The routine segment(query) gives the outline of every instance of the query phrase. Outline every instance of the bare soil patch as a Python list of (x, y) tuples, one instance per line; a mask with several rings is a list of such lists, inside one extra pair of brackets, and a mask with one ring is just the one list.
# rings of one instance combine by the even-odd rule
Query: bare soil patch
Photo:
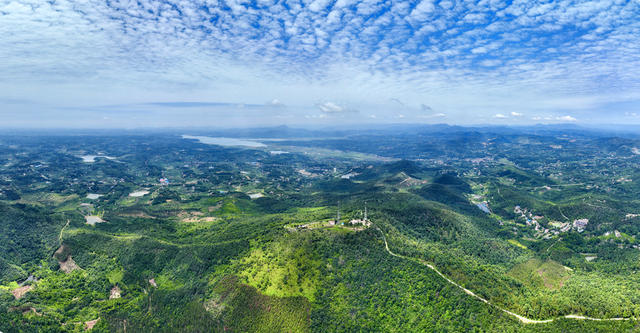
[(59, 269), (68, 274), (75, 270), (80, 269), (80, 268), (75, 262), (70, 255), (65, 261), (61, 262), (59, 262), (60, 267), (61, 268)]
[(178, 218), (180, 218), (180, 221), (184, 223), (210, 222), (216, 221), (217, 217), (203, 216), (205, 214), (199, 211), (183, 211), (178, 214)]
[(11, 292), (15, 298), (16, 300), (22, 298), (25, 294), (33, 289), (33, 286), (29, 285), (25, 286), (23, 286), (12, 290)]
[(143, 218), (156, 219), (156, 217), (154, 216), (148, 215), (147, 213), (140, 211), (131, 211), (133, 212), (128, 212), (120, 214), (119, 213), (120, 216), (129, 217), (136, 217)]
[(24, 314), (33, 313), (39, 316), (42, 316), (42, 314), (38, 312), (37, 311), (34, 307), (28, 306), (14, 306), (16, 307), (11, 307), (10, 306), (9, 311), (20, 311), (24, 316)]
[(57, 260), (59, 264), (61, 270), (67, 274), (75, 270), (80, 268), (75, 262), (72, 258), (70, 249), (65, 245), (61, 245), (56, 251), (52, 257)]
[(85, 330), (90, 330), (97, 324), (100, 319), (101, 318), (98, 318), (93, 320), (85, 322)]
[(114, 286), (110, 291), (110, 294), (109, 299), (117, 299), (121, 297), (121, 290), (118, 286)]

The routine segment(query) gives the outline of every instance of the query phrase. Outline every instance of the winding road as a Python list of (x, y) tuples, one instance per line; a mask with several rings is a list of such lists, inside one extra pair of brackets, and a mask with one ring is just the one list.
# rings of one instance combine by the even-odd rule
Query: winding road
[(393, 256), (407, 260), (417, 261), (432, 270), (448, 282), (453, 285), (462, 290), (467, 294), (495, 308), (500, 310), (509, 315), (517, 319), (524, 324), (539, 324), (550, 323), (557, 319), (562, 318), (580, 320), (605, 321), (616, 321), (635, 320), (635, 318), (596, 318), (572, 314), (554, 318), (542, 320), (537, 320), (528, 318), (515, 313), (501, 307), (492, 303), (486, 299), (476, 294), (455, 282), (443, 274), (433, 265), (421, 259), (408, 257), (397, 254), (391, 251), (388, 245), (385, 234), (378, 226), (374, 227), (381, 233), (385, 244), (385, 248), (388, 253)]

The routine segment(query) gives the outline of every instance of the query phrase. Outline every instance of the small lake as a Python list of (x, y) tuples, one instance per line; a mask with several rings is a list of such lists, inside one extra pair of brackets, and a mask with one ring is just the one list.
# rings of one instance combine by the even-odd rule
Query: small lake
[(479, 209), (486, 213), (491, 213), (489, 208), (487, 204), (483, 202), (484, 203), (480, 203), (476, 204)]
[(103, 219), (98, 216), (93, 215), (91, 216), (85, 216), (86, 223), (90, 225), (94, 225), (98, 223), (101, 223), (106, 222)]
[(83, 162), (87, 163), (91, 163), (95, 162), (95, 159), (98, 158), (103, 158), (111, 160), (113, 160), (116, 158), (104, 155), (83, 155), (78, 157), (82, 158)]
[(221, 137), (195, 136), (186, 135), (182, 135), (182, 139), (193, 139), (197, 140), (202, 143), (206, 144), (210, 144), (224, 146), (235, 146), (248, 147), (253, 148), (266, 147), (266, 145), (260, 142), (247, 139), (241, 139)]
[(142, 190), (140, 191), (136, 191), (129, 194), (130, 197), (141, 197), (145, 195), (150, 193), (150, 192), (146, 190)]

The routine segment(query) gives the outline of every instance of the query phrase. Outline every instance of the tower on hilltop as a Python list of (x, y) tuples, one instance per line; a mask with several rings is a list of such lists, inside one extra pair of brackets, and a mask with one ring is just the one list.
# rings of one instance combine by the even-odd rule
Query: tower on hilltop
[(364, 207), (364, 219), (362, 220), (367, 221), (367, 209), (366, 202), (365, 200)]

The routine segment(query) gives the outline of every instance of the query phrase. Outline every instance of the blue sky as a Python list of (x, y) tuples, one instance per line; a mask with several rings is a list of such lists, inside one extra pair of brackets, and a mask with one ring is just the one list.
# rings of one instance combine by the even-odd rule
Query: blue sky
[(289, 1), (258, 0), (248, 1), (123, 1), (105, 0), (64, 1), (0, 0), (0, 115), (4, 126), (48, 127), (262, 126), (284, 124), (324, 125), (358, 123), (524, 124), (568, 122), (582, 124), (615, 123), (640, 124), (640, 1), (436, 1), (395, 1), (343, 0)]

